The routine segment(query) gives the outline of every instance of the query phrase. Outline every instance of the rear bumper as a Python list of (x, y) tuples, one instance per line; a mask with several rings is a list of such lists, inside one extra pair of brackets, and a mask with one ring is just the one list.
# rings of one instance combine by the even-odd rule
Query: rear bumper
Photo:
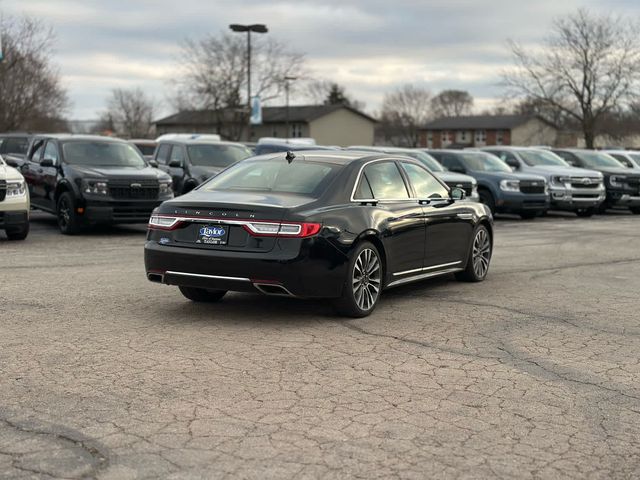
[(160, 283), (172, 285), (245, 292), (253, 292), (309, 298), (328, 298), (340, 296), (346, 272), (347, 258), (320, 238), (304, 240), (298, 254), (294, 256), (279, 254), (280, 249), (265, 253), (251, 253), (162, 245), (149, 239), (145, 245), (145, 265), (148, 279)]

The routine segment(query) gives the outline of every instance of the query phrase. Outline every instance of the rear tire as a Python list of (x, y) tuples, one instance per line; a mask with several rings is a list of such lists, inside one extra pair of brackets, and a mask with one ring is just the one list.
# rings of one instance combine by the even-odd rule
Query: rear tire
[(222, 290), (210, 290), (199, 288), (180, 286), (179, 289), (183, 296), (192, 301), (197, 302), (216, 302), (222, 299), (228, 291)]
[(75, 209), (74, 199), (70, 193), (64, 192), (58, 199), (56, 211), (57, 220), (59, 228), (62, 234), (69, 235), (73, 235), (79, 233), (81, 229), (80, 221), (77, 216)]
[(630, 210), (633, 214), (640, 215), (640, 207), (630, 207)]
[(12, 241), (19, 240), (24, 240), (28, 236), (29, 230), (29, 222), (17, 228), (6, 229), (6, 234), (8, 239)]
[(475, 230), (468, 257), (467, 263), (464, 270), (455, 274), (456, 279), (460, 281), (473, 282), (479, 282), (484, 280), (488, 274), (492, 253), (492, 238), (487, 228), (483, 225), (479, 225)]
[(486, 205), (490, 210), (493, 216), (496, 212), (495, 200), (492, 193), (488, 190), (483, 188), (479, 190), (479, 196), (480, 202)]
[(347, 270), (342, 296), (333, 302), (335, 310), (341, 315), (356, 318), (360, 318), (370, 315), (377, 305), (381, 292), (384, 278), (383, 266), (380, 253), (372, 243), (365, 241), (358, 245), (350, 259)]

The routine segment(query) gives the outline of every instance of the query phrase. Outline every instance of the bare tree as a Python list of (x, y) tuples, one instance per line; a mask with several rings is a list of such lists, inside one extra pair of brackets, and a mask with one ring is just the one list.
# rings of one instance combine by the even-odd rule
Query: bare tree
[(118, 88), (112, 90), (111, 95), (107, 102), (107, 111), (102, 115), (103, 123), (113, 126), (118, 134), (130, 138), (146, 138), (151, 132), (154, 113), (154, 100), (144, 92), (141, 88), (125, 89)]
[(474, 100), (469, 92), (461, 90), (443, 90), (432, 99), (431, 103), (431, 107), (435, 116), (440, 117), (457, 117), (471, 114), (473, 108)]
[(19, 18), (5, 17), (0, 22), (0, 29), (4, 58), (0, 64), (0, 131), (37, 129), (54, 130), (65, 126), (61, 119), (65, 114), (68, 104), (66, 92), (61, 84), (57, 70), (51, 63), (54, 35), (51, 29), (40, 22), (28, 17)]
[(301, 90), (301, 94), (306, 98), (310, 99), (312, 103), (317, 105), (322, 104), (332, 105), (333, 104), (343, 104), (362, 111), (365, 107), (365, 103), (355, 99), (347, 93), (345, 87), (335, 82), (324, 79), (312, 79), (304, 84)]
[(386, 141), (396, 145), (415, 147), (419, 145), (419, 135), (422, 128), (431, 117), (431, 93), (426, 89), (409, 84), (397, 88), (395, 91), (386, 94), (383, 99), (381, 117), (381, 129)]
[[(192, 109), (205, 109), (213, 111), (219, 132), (228, 138), (236, 139), (240, 137), (242, 128), (246, 123), (246, 112), (247, 52), (246, 37), (237, 35), (222, 34), (208, 36), (198, 40), (186, 40), (183, 44), (180, 56), (181, 72), (177, 85), (179, 93), (173, 98), (173, 103), (179, 110)], [(268, 36), (266, 40), (257, 35), (252, 43), (252, 83), (251, 87), (252, 95), (259, 95), (264, 103), (283, 95), (285, 86), (285, 77), (303, 75), (304, 56), (291, 50), (283, 44)]]
[(515, 68), (504, 73), (504, 79), (512, 94), (522, 96), (559, 111), (580, 125), (587, 147), (593, 149), (595, 138), (602, 126), (602, 120), (612, 111), (622, 108), (639, 94), (640, 42), (637, 24), (619, 17), (595, 15), (581, 8), (576, 13), (555, 21), (551, 34), (541, 49), (529, 50), (511, 41), (511, 47)]

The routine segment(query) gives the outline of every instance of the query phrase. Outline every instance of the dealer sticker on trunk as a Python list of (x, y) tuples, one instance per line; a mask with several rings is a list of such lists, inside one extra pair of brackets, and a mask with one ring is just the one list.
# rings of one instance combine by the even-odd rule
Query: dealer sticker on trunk
[(195, 243), (203, 244), (216, 245), (226, 245), (228, 238), (228, 229), (221, 226), (215, 225), (213, 226), (203, 226), (199, 229), (197, 238)]

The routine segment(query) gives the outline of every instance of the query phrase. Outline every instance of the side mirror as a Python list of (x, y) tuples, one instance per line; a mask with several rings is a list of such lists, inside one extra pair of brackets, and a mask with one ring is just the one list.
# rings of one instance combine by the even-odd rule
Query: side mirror
[(148, 162), (148, 163), (151, 167), (156, 168), (158, 167), (158, 162), (156, 160), (150, 159)]
[(52, 158), (45, 158), (40, 162), (40, 166), (43, 167), (53, 167), (55, 164)]
[(16, 159), (9, 157), (5, 158), (4, 159), (5, 163), (10, 166), (16, 168), (18, 168), (20, 165), (20, 161), (19, 163)]
[(451, 196), (452, 200), (457, 201), (463, 200), (466, 198), (466, 194), (464, 190), (460, 188), (453, 188), (451, 192)]
[(183, 166), (183, 162), (180, 160), (175, 160), (175, 159), (169, 161), (168, 166), (172, 168), (182, 168)]

